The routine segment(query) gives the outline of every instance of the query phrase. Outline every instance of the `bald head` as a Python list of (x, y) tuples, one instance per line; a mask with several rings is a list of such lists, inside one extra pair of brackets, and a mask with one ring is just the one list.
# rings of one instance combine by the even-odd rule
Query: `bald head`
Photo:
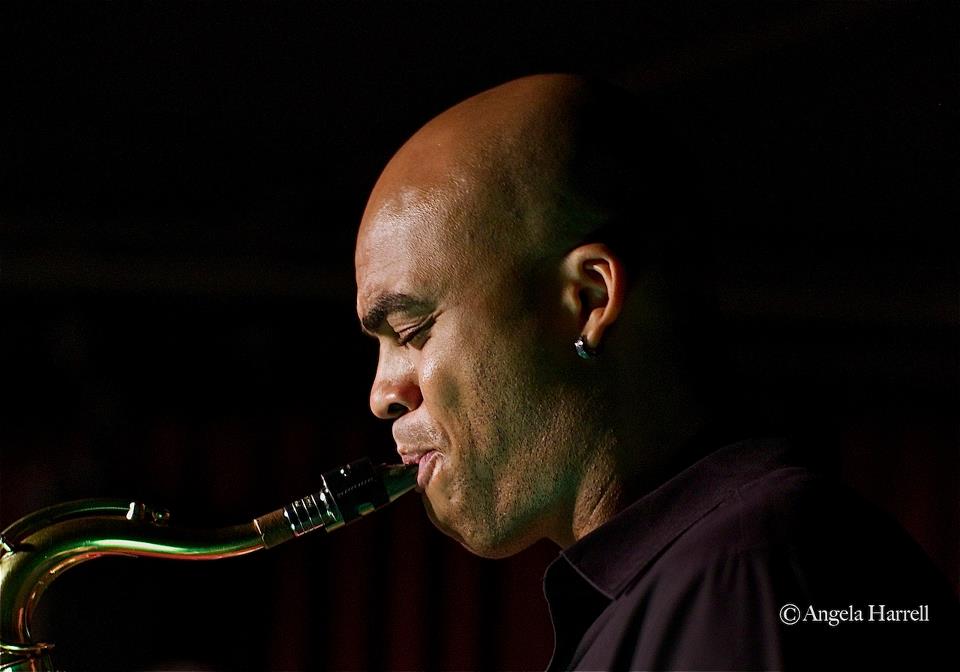
[(438, 116), (415, 134), (391, 160), (373, 191), (362, 222), (361, 236), (377, 222), (412, 208), (444, 215), (444, 225), (428, 234), (439, 242), (452, 243), (456, 240), (500, 254), (547, 255), (563, 251), (611, 222), (619, 228), (633, 206), (653, 221), (642, 224), (663, 227), (661, 208), (654, 207), (665, 197), (662, 177), (668, 155), (661, 148), (663, 132), (628, 94), (609, 86), (570, 75), (538, 75), (509, 82), (470, 98)]

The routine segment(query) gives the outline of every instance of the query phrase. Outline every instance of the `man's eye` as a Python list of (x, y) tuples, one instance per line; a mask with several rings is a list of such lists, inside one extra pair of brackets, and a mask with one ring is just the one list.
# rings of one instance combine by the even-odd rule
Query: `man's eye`
[(430, 326), (433, 324), (433, 319), (431, 318), (424, 322), (405, 331), (398, 334), (398, 344), (402, 346), (409, 344), (411, 344), (420, 337), (426, 335)]

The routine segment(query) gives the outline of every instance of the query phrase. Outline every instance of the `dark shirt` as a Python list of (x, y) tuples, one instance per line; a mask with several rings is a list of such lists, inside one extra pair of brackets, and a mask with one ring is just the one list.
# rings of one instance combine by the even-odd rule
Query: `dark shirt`
[(549, 669), (619, 670), (652, 669), (816, 669), (839, 666), (921, 669), (932, 667), (956, 669), (957, 654), (951, 640), (960, 635), (960, 608), (952, 586), (897, 524), (835, 482), (800, 465), (783, 442), (768, 440), (735, 443), (709, 454), (646, 495), (561, 554), (548, 568), (543, 583), (555, 630), (555, 650)]

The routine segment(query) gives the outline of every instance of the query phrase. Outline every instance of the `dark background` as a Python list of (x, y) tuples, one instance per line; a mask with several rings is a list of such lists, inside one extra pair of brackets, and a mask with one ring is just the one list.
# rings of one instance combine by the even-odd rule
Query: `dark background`
[[(375, 344), (361, 337), (354, 312), (352, 245), (367, 193), (390, 154), (427, 119), (472, 93), (525, 73), (567, 70), (599, 75), (648, 96), (671, 120), (697, 156), (713, 203), (723, 340), (753, 392), (771, 402), (755, 409), (757, 420), (806, 435), (827, 467), (900, 520), (956, 585), (958, 578), (958, 324), (956, 218), (957, 4), (729, 4), (679, 8), (667, 4), (568, 3), (549, 9), (513, 3), (312, 2), (308, 3), (77, 2), (4, 6), (0, 168), (0, 369), (3, 382), (1, 523), (55, 502), (94, 496), (134, 497), (168, 507), (183, 525), (207, 526), (242, 522), (316, 489), (320, 472), (362, 455), (393, 459), (388, 427), (369, 416), (366, 394), (375, 368)], [(545, 543), (506, 562), (480, 561), (434, 531), (413, 496), (333, 537), (313, 536), (262, 554), (207, 564), (107, 558), (73, 570), (48, 591), (37, 619), (38, 634), (57, 643), (62, 666), (93, 669), (539, 668), (546, 664), (552, 640), (538, 580), (556, 550)]]

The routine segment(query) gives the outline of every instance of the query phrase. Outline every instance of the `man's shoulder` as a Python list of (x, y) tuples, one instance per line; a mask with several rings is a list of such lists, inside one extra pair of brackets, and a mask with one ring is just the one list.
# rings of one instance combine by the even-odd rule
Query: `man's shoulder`
[[(629, 558), (632, 572), (586, 637), (589, 646), (577, 666), (588, 669), (743, 669), (823, 666), (829, 654), (845, 664), (896, 661), (906, 663), (919, 656), (931, 661), (949, 649), (958, 618), (957, 599), (945, 578), (893, 518), (866, 502), (836, 479), (789, 458), (777, 443), (757, 441), (728, 446), (706, 457), (641, 502), (617, 523), (617, 546), (604, 539), (620, 558)], [(841, 629), (822, 623), (787, 624), (781, 611), (793, 605), (804, 610), (868, 609), (880, 604), (908, 610), (924, 605), (931, 618), (922, 627), (884, 628), (857, 623)]]
[(734, 486), (723, 493), (716, 505), (677, 539), (672, 552), (679, 553), (690, 551), (702, 557), (704, 549), (727, 554), (746, 553), (757, 549), (803, 545), (814, 541), (819, 544), (838, 533), (855, 520), (868, 516), (876, 523), (875, 517), (883, 515), (873, 509), (834, 479), (798, 464), (783, 464)]
[(893, 597), (951, 593), (947, 579), (891, 515), (861, 497), (838, 479), (798, 463), (783, 462), (753, 475), (725, 491), (716, 505), (675, 539), (643, 575), (656, 581), (694, 583), (719, 572), (732, 582), (736, 570), (744, 581), (770, 581), (789, 593), (802, 592), (806, 598), (855, 599), (877, 598), (879, 593)]

